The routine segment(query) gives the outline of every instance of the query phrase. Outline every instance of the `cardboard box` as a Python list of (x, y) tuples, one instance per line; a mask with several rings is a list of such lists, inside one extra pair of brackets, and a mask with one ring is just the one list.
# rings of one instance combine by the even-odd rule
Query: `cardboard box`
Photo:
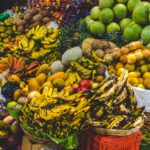
[(32, 142), (28, 140), (29, 139), (24, 136), (22, 140), (22, 150), (62, 150), (62, 149), (59, 145), (55, 144), (46, 145), (35, 143)]

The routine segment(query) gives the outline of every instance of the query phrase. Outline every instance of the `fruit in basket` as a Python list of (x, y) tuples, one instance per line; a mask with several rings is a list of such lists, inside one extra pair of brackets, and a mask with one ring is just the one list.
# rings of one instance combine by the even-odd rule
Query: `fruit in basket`
[(142, 30), (141, 26), (133, 22), (131, 22), (131, 23), (127, 25), (127, 26), (124, 30), (123, 35), (125, 39), (125, 40), (132, 41), (138, 40), (140, 37)]
[(100, 21), (94, 21), (90, 26), (90, 32), (93, 34), (100, 34), (105, 32), (105, 28), (104, 24)]
[(125, 5), (123, 4), (116, 4), (113, 8), (114, 13), (116, 17), (116, 18), (121, 19), (126, 17), (127, 13), (127, 9)]
[(111, 8), (114, 4), (114, 0), (100, 0), (99, 3), (99, 5), (100, 9), (107, 8)]
[(146, 44), (150, 43), (150, 39), (149, 35), (150, 31), (150, 26), (146, 26), (142, 31), (141, 36), (141, 38), (145, 44)]
[(112, 10), (110, 8), (106, 8), (102, 10), (101, 11), (99, 16), (99, 20), (103, 22), (104, 23), (108, 23), (112, 22), (114, 18), (114, 14)]
[(94, 6), (91, 10), (90, 14), (91, 18), (95, 20), (99, 18), (100, 12), (100, 10), (98, 6)]
[(144, 80), (144, 86), (148, 89), (150, 89), (150, 79), (148, 78)]
[(107, 33), (112, 33), (120, 31), (120, 28), (118, 24), (114, 22), (113, 22), (109, 24), (108, 24), (106, 28)]
[(143, 3), (145, 2), (139, 2), (135, 7), (133, 11), (133, 19), (135, 22), (136, 23), (141, 25), (145, 25), (148, 24), (149, 20), (149, 3), (145, 4)]

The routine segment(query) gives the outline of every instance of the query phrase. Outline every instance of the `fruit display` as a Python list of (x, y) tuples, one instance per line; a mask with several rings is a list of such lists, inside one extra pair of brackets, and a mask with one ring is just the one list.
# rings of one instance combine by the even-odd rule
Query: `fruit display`
[[(21, 35), (20, 38), (17, 39), (16, 44), (12, 43), (11, 45), (11, 43), (7, 45), (11, 50), (11, 52), (14, 56), (18, 57), (22, 56), (23, 57), (27, 60), (25, 61), (32, 60), (40, 60), (46, 56), (49, 58), (49, 63), (53, 63), (51, 62), (52, 60), (54, 61), (58, 59), (59, 53), (57, 50), (58, 44), (59, 46), (59, 41), (58, 37), (59, 33), (59, 29), (47, 29), (46, 26), (42, 25), (44, 26), (37, 25), (37, 26), (29, 30), (25, 35)], [(53, 53), (53, 56), (49, 54)], [(28, 57), (24, 57), (25, 55)]]
[[(128, 78), (128, 82), (133, 86), (141, 88), (150, 89), (149, 82), (150, 74), (150, 70), (149, 66), (150, 62), (149, 60), (150, 54), (150, 49), (143, 46), (142, 42), (138, 41), (134, 41), (136, 42), (132, 42), (118, 49), (113, 51), (109, 56), (107, 55), (104, 56), (104, 58), (108, 63), (108, 70), (109, 74), (114, 74), (119, 75), (120, 73), (121, 68), (124, 68), (128, 70), (129, 72)], [(111, 62), (108, 62), (109, 61)]]
[(149, 12), (150, 4), (148, 1), (144, 1), (138, 0), (137, 1), (131, 0), (124, 1), (104, 0), (99, 0), (99, 6), (94, 6), (91, 10), (90, 15), (86, 16), (85, 20), (86, 22), (87, 28), (90, 32), (91, 33), (95, 35), (100, 35), (105, 33), (110, 34), (108, 33), (122, 32), (122, 37), (123, 35), (124, 40), (129, 42), (138, 40), (140, 39), (146, 44), (150, 43), (150, 40), (148, 34), (150, 32), (149, 27)]
[(21, 33), (25, 33), (29, 31), (31, 29), (37, 26), (38, 25), (43, 25), (49, 23), (51, 19), (50, 14), (49, 14), (45, 11), (39, 8), (33, 8), (31, 9), (27, 9), (27, 11), (21, 15), (20, 15), (13, 20), (13, 24), (16, 25), (17, 29), (17, 31)]
[(142, 113), (144, 109), (142, 106), (142, 108), (138, 108), (135, 95), (130, 85), (126, 83), (128, 75), (127, 71), (123, 71), (119, 78), (114, 77), (116, 76), (111, 76), (108, 78), (97, 87), (88, 92), (89, 95), (92, 95), (88, 97), (91, 102), (91, 108), (92, 126), (95, 127), (109, 129), (117, 129), (128, 130), (142, 125), (143, 123), (143, 118)]
[(15, 37), (14, 36), (18, 35), (19, 34), (16, 29), (16, 26), (12, 24), (13, 18), (9, 18), (3, 22), (0, 22), (0, 49), (2, 49), (5, 45), (6, 44), (11, 40)]

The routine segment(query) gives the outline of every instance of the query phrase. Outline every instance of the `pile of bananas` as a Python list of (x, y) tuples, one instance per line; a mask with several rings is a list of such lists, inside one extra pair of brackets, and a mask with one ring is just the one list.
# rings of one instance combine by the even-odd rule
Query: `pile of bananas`
[(49, 56), (49, 55), (53, 54), (56, 56), (52, 58), (54, 58), (58, 59), (58, 54), (60, 53), (54, 53), (56, 50), (59, 44), (59, 40), (58, 37), (59, 33), (59, 29), (47, 29), (46, 26), (42, 25), (44, 26), (37, 25), (37, 26), (28, 31), (25, 36), (20, 36), (20, 38), (19, 42), (12, 47), (11, 50), (16, 57), (20, 57), (21, 56), (25, 57), (26, 61), (30, 60), (28, 59), (35, 60), (42, 60), (45, 56)]
[(89, 57), (83, 57), (77, 61), (71, 62), (70, 65), (72, 67), (70, 67), (73, 71), (77, 72), (82, 79), (89, 79), (93, 81), (95, 81), (96, 76), (98, 75), (96, 70), (101, 63), (103, 63), (103, 61), (97, 57), (94, 53), (93, 51)]
[(92, 123), (91, 121), (92, 126), (97, 127), (108, 129), (126, 129), (126, 130), (140, 126), (143, 122), (143, 118), (142, 113), (144, 109), (143, 107), (138, 109), (136, 99), (134, 95), (134, 93), (131, 87), (127, 83), (128, 72), (124, 71), (120, 77), (118, 78), (115, 76), (111, 76), (108, 78), (103, 82), (96, 88), (88, 92), (89, 97), (88, 98), (91, 102), (91, 108), (90, 113), (91, 111)]
[(2, 49), (5, 45), (6, 44), (11, 40), (13, 40), (14, 37), (19, 34), (16, 30), (16, 26), (14, 24), (13, 26), (12, 20), (13, 22), (13, 18), (9, 18), (3, 22), (0, 22), (0, 49)]
[(22, 114), (20, 118), (20, 121), (23, 127), (30, 132), (35, 135), (42, 138), (44, 135), (41, 133), (47, 133), (51, 136), (56, 138), (64, 138), (75, 131), (79, 131), (85, 129), (85, 128), (88, 124), (87, 115), (88, 117), (90, 107), (85, 97), (83, 97), (82, 93), (78, 93), (70, 95), (68, 91), (68, 90), (63, 89), (62, 91), (58, 93), (57, 89), (53, 88), (45, 88), (42, 93), (38, 96), (35, 96), (31, 99), (29, 103), (22, 108)]

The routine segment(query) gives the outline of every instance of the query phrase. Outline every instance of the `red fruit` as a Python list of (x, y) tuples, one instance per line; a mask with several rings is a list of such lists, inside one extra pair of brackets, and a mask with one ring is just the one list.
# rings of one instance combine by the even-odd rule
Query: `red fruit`
[(79, 87), (78, 89), (77, 87), (77, 92), (83, 91), (87, 91), (87, 88), (83, 87)]
[(80, 87), (83, 87), (87, 89), (92, 88), (92, 82), (90, 80), (84, 79), (82, 81), (81, 79), (79, 83)]

